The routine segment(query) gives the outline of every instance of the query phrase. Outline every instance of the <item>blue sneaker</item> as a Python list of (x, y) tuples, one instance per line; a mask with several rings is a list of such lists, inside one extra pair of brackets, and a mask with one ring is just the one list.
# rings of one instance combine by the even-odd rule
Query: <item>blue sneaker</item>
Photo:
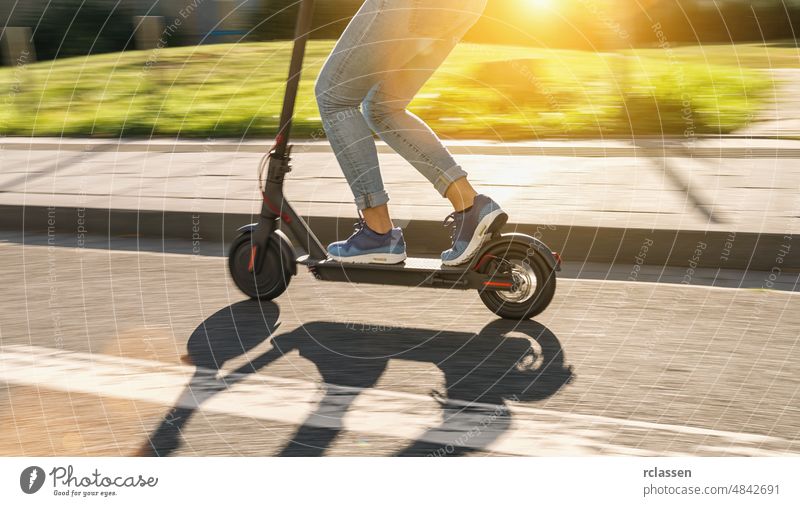
[(336, 261), (344, 263), (369, 263), (394, 264), (402, 262), (407, 258), (405, 244), (401, 228), (394, 228), (385, 234), (379, 234), (370, 229), (362, 218), (355, 226), (355, 233), (346, 240), (332, 243), (327, 248), (329, 256)]
[(465, 263), (471, 259), (493, 232), (499, 229), (506, 223), (508, 216), (492, 199), (484, 195), (477, 195), (471, 208), (465, 211), (452, 213), (444, 220), (444, 227), (452, 226), (453, 230), (451, 237), (453, 241), (452, 247), (441, 254), (442, 263), (447, 266), (453, 266)]

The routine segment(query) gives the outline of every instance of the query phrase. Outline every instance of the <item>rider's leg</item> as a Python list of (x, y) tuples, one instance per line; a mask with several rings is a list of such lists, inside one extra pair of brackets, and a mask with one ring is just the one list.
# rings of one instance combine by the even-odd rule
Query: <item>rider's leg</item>
[[(466, 177), (466, 173), (458, 166), (433, 132), (418, 118), (405, 110), (406, 105), (449, 53), (463, 34), (480, 16), (487, 0), (435, 0), (423, 2), (419, 0), (367, 0), (348, 26), (324, 66), (317, 83), (316, 92), (324, 128), (354, 195), (358, 209), (365, 214), (366, 225), (347, 240), (329, 245), (328, 253), (340, 261), (365, 262), (396, 262), (405, 259), (405, 247), (401, 230), (392, 228), (383, 233), (391, 224), (386, 204), (389, 200), (380, 174), (376, 147), (365, 114), (389, 144), (424, 174), (444, 197), (454, 182)], [(455, 209), (470, 207), (475, 191), (464, 181), (450, 192)], [(408, 132), (397, 135), (397, 130), (407, 128)], [(363, 100), (364, 115), (358, 107)]]
[(387, 203), (382, 205), (363, 209), (362, 213), (367, 224), (372, 230), (380, 234), (385, 234), (394, 228), (394, 226), (390, 216)]
[[(478, 18), (485, 2), (481, 0), (458, 2), (464, 9), (453, 18), (459, 20), (449, 31), (439, 32), (429, 22), (423, 22), (418, 34), (410, 33), (420, 44), (427, 44), (415, 56), (372, 88), (364, 103), (364, 113), (371, 127), (382, 139), (420, 171), (453, 206), (454, 212), (444, 221), (453, 225), (452, 246), (441, 255), (444, 265), (458, 265), (469, 261), (489, 237), (505, 223), (508, 217), (496, 202), (484, 195), (478, 195), (467, 179), (467, 174), (457, 163), (433, 131), (419, 118), (407, 110), (408, 104), (449, 54), (463, 35)], [(439, 5), (434, 1), (429, 5)]]
[[(363, 103), (364, 114), (369, 125), (384, 141), (428, 179), (442, 196), (448, 198), (457, 212), (471, 206), (474, 198), (477, 194), (467, 180), (467, 174), (456, 161), (438, 137), (424, 121), (406, 109), (410, 102), (449, 55), (458, 42), (479, 17), (486, 2), (479, 0), (460, 2), (461, 10), (430, 9), (429, 16), (450, 17), (450, 23), (443, 27), (427, 22), (412, 28), (407, 36), (417, 47), (415, 55), (401, 67), (394, 69), (372, 88)], [(432, 1), (431, 6), (448, 3)]]
[[(317, 82), (316, 93), (324, 129), (353, 192), (357, 206), (362, 211), (372, 208), (380, 209), (365, 212), (368, 227), (379, 229), (386, 227), (388, 210), (380, 207), (389, 200), (380, 175), (377, 152), (368, 121), (378, 124), (384, 113), (383, 103), (397, 95), (402, 104), (388, 105), (390, 115), (402, 111), (414, 95), (446, 57), (467, 30), (479, 17), (487, 0), (367, 0), (351, 21), (324, 65)], [(405, 146), (403, 140), (387, 132), (393, 126), (404, 127), (387, 117), (389, 129), (378, 126), (387, 142), (426, 175), (443, 195), (452, 182), (466, 176), (431, 130), (415, 116), (406, 113), (414, 134), (414, 146)], [(363, 115), (358, 105), (366, 99)], [(384, 85), (397, 81), (395, 85)]]
[(384, 0), (367, 0), (350, 22), (323, 66), (316, 83), (315, 91), (324, 130), (355, 198), (356, 207), (364, 213), (368, 226), (382, 233), (390, 223), (386, 206), (389, 198), (382, 181), (377, 151), (372, 131), (360, 109), (360, 105), (370, 90), (383, 76), (387, 69), (401, 65), (411, 57), (396, 41), (401, 35), (400, 28), (394, 18), (398, 14), (385, 11)]
[(453, 207), (456, 212), (461, 212), (472, 207), (475, 198), (478, 194), (469, 182), (465, 176), (453, 182), (447, 189), (445, 195), (450, 201)]
[(317, 81), (315, 90), (324, 129), (338, 161), (354, 195), (357, 208), (364, 217), (364, 222), (350, 238), (328, 245), (328, 254), (335, 260), (362, 263), (376, 262), (394, 263), (403, 261), (406, 257), (402, 230), (393, 227), (387, 205), (389, 199), (380, 174), (378, 156), (373, 134), (360, 109), (361, 102), (387, 69), (401, 66), (412, 55), (398, 47), (397, 38), (402, 36), (400, 24), (385, 12), (385, 0), (367, 0), (349, 24), (326, 61)]

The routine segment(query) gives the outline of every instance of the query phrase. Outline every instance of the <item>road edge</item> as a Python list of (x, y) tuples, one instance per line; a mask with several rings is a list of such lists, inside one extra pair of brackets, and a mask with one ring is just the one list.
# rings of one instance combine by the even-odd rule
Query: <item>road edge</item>
[[(565, 262), (575, 263), (594, 262), (632, 264), (631, 279), (636, 279), (638, 265), (686, 267), (689, 280), (697, 267), (765, 271), (800, 270), (800, 255), (790, 247), (796, 240), (794, 235), (748, 233), (732, 231), (659, 230), (625, 228), (509, 223), (503, 232), (515, 231), (538, 237), (561, 255)], [(113, 238), (134, 237), (191, 241), (198, 253), (207, 247), (219, 252), (220, 243), (229, 244), (236, 235), (239, 227), (256, 221), (258, 217), (249, 214), (151, 210), (104, 209), (60, 206), (55, 207), (11, 205), (0, 205), (0, 230), (28, 234), (45, 234), (48, 238), (58, 236), (58, 243), (79, 246), (84, 238), (101, 236)], [(435, 256), (449, 247), (449, 234), (439, 221), (413, 220), (403, 229), (410, 255)], [(307, 216), (306, 220), (324, 244), (348, 236), (352, 231), (353, 219), (349, 217)]]

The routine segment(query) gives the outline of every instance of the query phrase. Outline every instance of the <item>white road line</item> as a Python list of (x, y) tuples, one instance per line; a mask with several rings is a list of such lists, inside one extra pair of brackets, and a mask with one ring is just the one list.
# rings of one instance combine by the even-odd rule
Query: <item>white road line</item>
[[(784, 454), (789, 441), (776, 437), (562, 412), (511, 404), (507, 407), (487, 404), (473, 404), (467, 411), (465, 403), (451, 402), (443, 418), (442, 406), (430, 396), (373, 389), (349, 388), (258, 374), (225, 376), (227, 389), (217, 375), (217, 371), (151, 361), (30, 346), (7, 345), (0, 347), (0, 381), (21, 385), (198, 409), (203, 411), (292, 424), (306, 424), (411, 440), (420, 440), (441, 445), (453, 444), (511, 455), (659, 455), (726, 454), (760, 456)], [(664, 452), (665, 442), (680, 441), (680, 449)]]

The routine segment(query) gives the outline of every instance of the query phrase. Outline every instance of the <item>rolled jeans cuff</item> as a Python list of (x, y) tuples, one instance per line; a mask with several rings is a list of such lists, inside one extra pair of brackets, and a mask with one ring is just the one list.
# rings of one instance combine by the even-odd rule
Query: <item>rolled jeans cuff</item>
[(359, 211), (368, 208), (378, 207), (389, 202), (389, 198), (388, 193), (384, 190), (381, 191), (358, 196), (354, 201)]
[(444, 198), (447, 190), (451, 184), (457, 180), (469, 176), (459, 165), (455, 165), (442, 172), (435, 178), (434, 185), (435, 188)]

